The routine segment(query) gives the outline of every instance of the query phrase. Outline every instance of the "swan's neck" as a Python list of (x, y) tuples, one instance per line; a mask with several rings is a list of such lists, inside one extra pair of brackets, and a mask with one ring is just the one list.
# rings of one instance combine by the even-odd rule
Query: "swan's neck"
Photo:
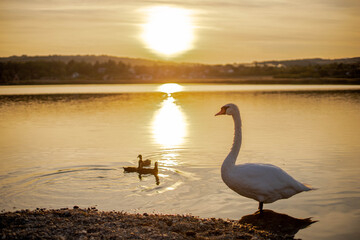
[(226, 169), (230, 168), (234, 166), (239, 153), (242, 141), (242, 125), (241, 121), (240, 114), (241, 113), (237, 112), (232, 115), (233, 116), (235, 131), (234, 139), (232, 147), (230, 152), (226, 158), (223, 163), (222, 168), (226, 168)]

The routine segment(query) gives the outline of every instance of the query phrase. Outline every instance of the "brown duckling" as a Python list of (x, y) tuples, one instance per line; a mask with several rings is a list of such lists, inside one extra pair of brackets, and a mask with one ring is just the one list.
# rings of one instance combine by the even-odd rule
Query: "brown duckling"
[(142, 166), (145, 167), (152, 165), (151, 164), (151, 160), (147, 159), (146, 160), (142, 160), (142, 155), (140, 154), (138, 155), (139, 161), (140, 162), (142, 162)]
[(142, 164), (139, 159), (138, 166), (139, 167), (122, 167), (124, 168), (124, 172), (138, 172), (139, 169), (142, 168)]
[(138, 173), (141, 174), (150, 174), (157, 175), (158, 173), (158, 162), (155, 162), (155, 166), (152, 170), (152, 168), (145, 168), (139, 167), (138, 169)]

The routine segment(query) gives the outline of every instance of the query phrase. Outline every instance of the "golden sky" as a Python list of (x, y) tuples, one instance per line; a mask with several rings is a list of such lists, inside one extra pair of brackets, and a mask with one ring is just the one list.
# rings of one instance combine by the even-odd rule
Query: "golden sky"
[[(185, 0), (171, 1), (153, 0), (101, 0), (0, 0), (0, 56), (23, 55), (45, 55), (54, 54), (65, 55), (82, 54), (109, 55), (123, 57), (158, 59), (166, 59), (175, 61), (209, 63), (238, 63), (278, 59), (292, 59), (317, 57), (328, 58), (336, 58), (360, 56), (360, 0), (304, 0), (300, 1), (282, 0), (203, 0), (193, 1)], [(158, 6), (166, 6), (184, 10), (191, 19), (193, 37), (190, 49), (171, 58), (159, 54), (144, 43), (143, 29), (149, 18), (149, 9)]]

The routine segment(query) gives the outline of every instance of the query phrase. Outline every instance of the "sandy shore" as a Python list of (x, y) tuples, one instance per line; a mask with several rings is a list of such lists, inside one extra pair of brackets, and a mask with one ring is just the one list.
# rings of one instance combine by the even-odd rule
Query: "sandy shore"
[(24, 210), (13, 212), (0, 213), (0, 239), (57, 239), (61, 240), (70, 239), (293, 239), (293, 234), (281, 234), (259, 229), (250, 224), (234, 220), (214, 219), (216, 218), (207, 219), (186, 215), (140, 214), (132, 214), (112, 211), (108, 212), (100, 211), (95, 208), (81, 209), (76, 206), (72, 209), (61, 209), (53, 210), (39, 209), (31, 211), (29, 210)]

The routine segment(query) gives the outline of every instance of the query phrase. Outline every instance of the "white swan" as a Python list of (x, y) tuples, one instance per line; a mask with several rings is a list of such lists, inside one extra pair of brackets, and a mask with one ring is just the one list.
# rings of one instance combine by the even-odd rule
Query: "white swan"
[(242, 138), (242, 127), (239, 109), (235, 104), (225, 104), (215, 116), (220, 115), (232, 115), (235, 127), (235, 133), (233, 145), (230, 152), (223, 162), (221, 169), (221, 175), (224, 182), (230, 189), (241, 195), (255, 200), (259, 202), (259, 209), (261, 213), (263, 209), (263, 203), (271, 203), (281, 199), (285, 199), (303, 191), (314, 190), (309, 186), (307, 186), (297, 181), (279, 167), (269, 164), (260, 164), (248, 163), (237, 165), (235, 163), (241, 146)]

